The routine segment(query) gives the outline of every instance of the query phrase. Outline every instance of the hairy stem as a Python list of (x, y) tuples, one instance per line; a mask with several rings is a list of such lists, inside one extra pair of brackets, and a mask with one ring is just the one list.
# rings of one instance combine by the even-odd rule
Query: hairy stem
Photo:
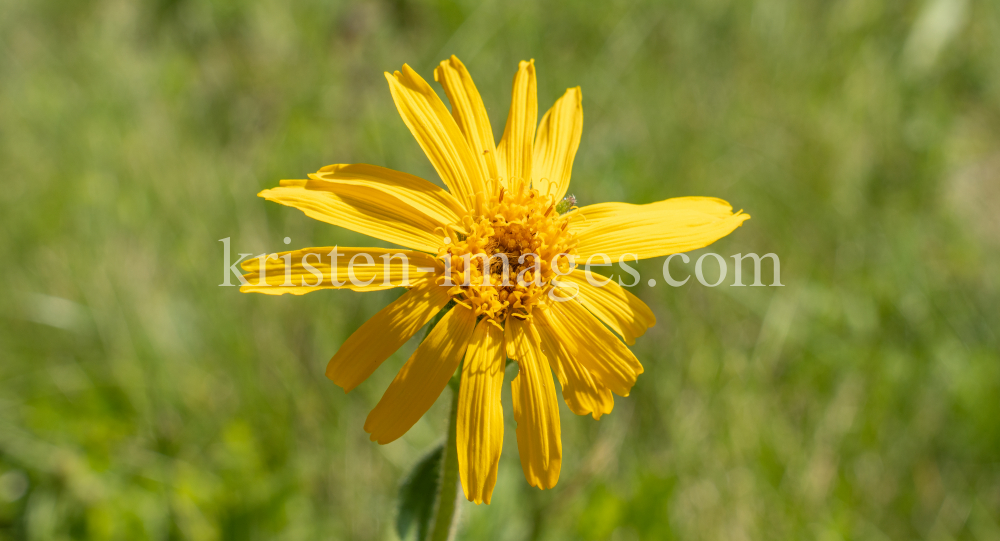
[(458, 505), (458, 492), (459, 482), (456, 437), (456, 431), (459, 389), (459, 379), (455, 377), (449, 386), (452, 391), (452, 397), (446, 439), (441, 461), (441, 475), (435, 508), (431, 526), (427, 540), (432, 541), (447, 541), (453, 539), (456, 528)]

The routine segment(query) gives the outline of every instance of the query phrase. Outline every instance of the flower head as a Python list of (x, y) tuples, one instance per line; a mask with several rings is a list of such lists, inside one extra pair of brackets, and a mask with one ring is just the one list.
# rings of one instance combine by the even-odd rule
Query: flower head
[(581, 89), (570, 88), (538, 122), (534, 63), (522, 61), (514, 78), (512, 102), (502, 140), (496, 145), (484, 104), (465, 66), (454, 56), (439, 65), (434, 74), (452, 105), (450, 112), (429, 84), (407, 65), (386, 77), (398, 111), (448, 189), (414, 176), (368, 164), (326, 166), (304, 180), (284, 180), (279, 187), (259, 193), (266, 199), (300, 209), (308, 216), (410, 249), (312, 247), (245, 262), (247, 284), (240, 291), (302, 294), (321, 289), (377, 290), (403, 286), (409, 290), (350, 335), (328, 364), (326, 376), (349, 392), (435, 316), (445, 312), (394, 379), (364, 424), (372, 440), (384, 444), (401, 437), (431, 406), (460, 366), (457, 442), (461, 482), (468, 500), (490, 503), (504, 434), (500, 396), (505, 362), (510, 357), (519, 367), (511, 388), (520, 462), (529, 483), (543, 489), (556, 485), (562, 464), (559, 413), (552, 371), (560, 383), (564, 400), (572, 412), (597, 418), (613, 409), (612, 393), (626, 397), (643, 367), (622, 341), (630, 344), (656, 322), (648, 306), (611, 280), (602, 284), (577, 267), (577, 262), (600, 256), (604, 263), (625, 256), (644, 259), (701, 248), (730, 233), (750, 216), (734, 211), (724, 200), (702, 197), (680, 197), (644, 205), (606, 203), (577, 207), (575, 196), (565, 196), (583, 129)]

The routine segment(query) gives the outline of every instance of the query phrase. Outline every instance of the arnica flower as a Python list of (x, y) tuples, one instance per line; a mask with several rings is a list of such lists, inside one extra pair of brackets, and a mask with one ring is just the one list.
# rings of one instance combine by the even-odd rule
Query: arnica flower
[[(559, 479), (562, 455), (557, 395), (551, 372), (555, 373), (570, 411), (596, 418), (613, 410), (613, 393), (625, 398), (644, 368), (626, 346), (656, 322), (647, 305), (614, 282), (576, 268), (577, 263), (650, 258), (701, 248), (728, 234), (749, 217), (718, 198), (680, 197), (649, 204), (601, 203), (577, 208), (566, 195), (583, 125), (581, 88), (569, 88), (537, 122), (535, 62), (522, 61), (514, 78), (512, 101), (502, 139), (496, 144), (485, 106), (465, 66), (454, 56), (440, 63), (434, 73), (452, 106), (450, 112), (431, 86), (407, 65), (386, 77), (398, 111), (448, 189), (408, 174), (369, 164), (330, 165), (302, 180), (286, 180), (259, 196), (300, 210), (310, 217), (410, 249), (312, 247), (245, 262), (248, 284), (241, 291), (282, 294), (341, 288), (369, 291), (405, 286), (408, 290), (355, 331), (330, 360), (325, 374), (346, 391), (352, 390), (439, 313), (443, 315), (403, 366), (365, 422), (364, 429), (381, 445), (397, 440), (423, 416), (461, 366), (456, 428), (459, 472), (466, 498), (477, 503), (491, 501), (504, 434), (501, 391), (506, 359), (516, 360), (518, 372), (511, 385), (518, 452), (525, 477), (532, 486), (551, 489)], [(507, 282), (502, 255), (509, 263)]]

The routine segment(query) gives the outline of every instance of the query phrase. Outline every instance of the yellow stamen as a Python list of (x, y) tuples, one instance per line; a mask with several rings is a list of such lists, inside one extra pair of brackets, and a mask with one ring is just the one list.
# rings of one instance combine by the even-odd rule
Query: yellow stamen
[[(560, 254), (574, 255), (575, 251), (573, 236), (567, 232), (568, 219), (551, 212), (555, 205), (550, 196), (542, 196), (536, 190), (520, 187), (514, 190), (507, 190), (501, 187), (495, 195), (485, 202), (482, 216), (469, 215), (462, 218), (469, 235), (440, 249), (439, 258), (449, 257), (451, 282), (462, 286), (450, 289), (454, 299), (472, 307), (476, 314), (501, 322), (512, 316), (526, 318), (549, 290), (556, 268), (563, 272), (568, 266), (568, 258)], [(441, 276), (438, 283), (444, 283), (446, 276)]]

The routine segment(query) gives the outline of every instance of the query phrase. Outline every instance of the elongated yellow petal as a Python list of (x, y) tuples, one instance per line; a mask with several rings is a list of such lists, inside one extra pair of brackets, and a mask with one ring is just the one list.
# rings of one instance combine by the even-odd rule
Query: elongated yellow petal
[(497, 161), (499, 173), (504, 185), (514, 187), (513, 182), (529, 183), (532, 170), (532, 159), (534, 138), (537, 121), (537, 90), (534, 63), (530, 61), (520, 61), (518, 71), (514, 78), (511, 105), (504, 134), (497, 150)]
[(577, 233), (578, 255), (584, 260), (594, 254), (604, 254), (616, 261), (624, 254), (635, 254), (639, 260), (689, 251), (704, 247), (729, 234), (750, 217), (741, 213), (721, 216), (717, 204), (714, 211), (704, 211), (712, 204), (699, 198), (688, 207), (679, 202), (672, 206), (658, 204), (644, 205), (633, 214), (619, 213), (589, 220), (590, 225)]
[[(378, 166), (366, 164), (337, 164), (324, 167), (314, 174), (309, 174), (310, 178), (331, 183), (325, 186), (350, 185), (374, 190), (390, 195), (392, 199), (404, 202), (418, 211), (437, 224), (458, 224), (465, 212), (463, 205), (453, 196), (445, 190), (426, 180), (409, 174)], [(329, 190), (338, 193), (334, 186)]]
[(517, 426), (516, 431), (519, 454), (524, 474), (530, 485), (543, 489), (553, 488), (558, 480), (561, 467), (561, 440), (558, 404), (550, 368), (540, 354), (541, 344), (537, 332), (531, 328), (531, 324), (517, 318), (510, 318), (506, 324), (512, 327), (511, 337), (520, 370), (512, 383), (513, 408)]
[[(634, 344), (636, 338), (645, 333), (656, 321), (655, 316), (646, 304), (612, 280), (605, 283), (606, 277), (591, 273), (591, 277), (599, 286), (592, 285), (588, 280), (585, 271), (579, 268), (560, 279), (576, 285), (578, 292), (575, 299), (606, 325), (622, 337), (628, 345)], [(572, 296), (572, 286), (559, 289)]]
[(367, 378), (394, 352), (408, 340), (449, 302), (448, 289), (436, 285), (432, 280), (418, 285), (384, 308), (366, 322), (347, 339), (329, 362), (326, 371), (326, 376), (347, 392), (351, 390)]
[(490, 503), (491, 495), (496, 482), (498, 464), (503, 442), (503, 416), (501, 402), (501, 392), (505, 363), (502, 328), (484, 318), (476, 327), (466, 353), (462, 373), (457, 416), (457, 437), (458, 459), (461, 482), (467, 499), (476, 503)]
[(268, 200), (299, 209), (309, 217), (396, 244), (423, 251), (434, 252), (442, 245), (443, 237), (434, 231), (442, 224), (408, 203), (372, 187), (336, 183), (317, 179), (303, 180), (283, 180), (280, 187), (262, 191), (258, 195)]
[(540, 123), (534, 146), (534, 152), (532, 166), (532, 185), (540, 194), (552, 196), (554, 201), (560, 201), (565, 195), (569, 186), (573, 162), (581, 140), (583, 123), (582, 94), (580, 87), (575, 87), (567, 90), (544, 115)]
[[(383, 444), (393, 441), (403, 435), (431, 406), (445, 387), (463, 358), (472, 335), (476, 320), (471, 310), (461, 305), (455, 305), (438, 323), (399, 372), (365, 422), (364, 428), (370, 435), (371, 440)], [(447, 288), (435, 286), (443, 291)]]
[(628, 348), (609, 331), (592, 315), (575, 300), (549, 302), (548, 310), (542, 312), (541, 316), (560, 344), (564, 346), (570, 357), (579, 361), (596, 381), (620, 396), (628, 396), (631, 388), (635, 383), (637, 376), (643, 372), (642, 366)]
[(442, 61), (434, 71), (435, 78), (443, 87), (452, 107), (452, 114), (473, 153), (477, 159), (482, 177), (486, 182), (490, 194), (496, 188), (492, 184), (498, 177), (496, 161), (496, 145), (486, 108), (468, 70), (456, 56), (452, 55), (450, 59)]
[(401, 71), (386, 75), (392, 95), (401, 116), (444, 182), (455, 196), (469, 210), (478, 209), (476, 192), (485, 192), (486, 188), (480, 170), (479, 164), (457, 124), (433, 89), (409, 66), (404, 64)]
[(261, 275), (261, 258), (246, 260), (240, 266), (249, 273), (243, 275), (248, 284), (240, 288), (240, 292), (253, 292), (274, 295), (290, 294), (301, 295), (322, 289), (348, 289), (358, 291), (375, 291), (403, 286), (407, 287), (435, 277), (438, 270), (443, 270), (440, 261), (429, 254), (406, 250), (378, 248), (332, 247), (317, 247), (277, 253), (265, 258), (263, 281)]
[(602, 219), (616, 217), (634, 217), (642, 213), (676, 210), (689, 210), (702, 212), (722, 219), (732, 215), (732, 206), (727, 202), (719, 198), (693, 196), (672, 198), (657, 202), (642, 205), (618, 202), (605, 202), (584, 206), (568, 214), (571, 219), (569, 231), (579, 233), (591, 227), (599, 224)]
[(591, 414), (594, 419), (599, 419), (603, 414), (611, 412), (614, 404), (611, 390), (597, 381), (579, 361), (569, 354), (560, 342), (556, 334), (551, 331), (544, 316), (534, 317), (534, 323), (541, 340), (541, 353), (555, 372), (560, 382), (563, 398), (570, 410), (579, 415)]

